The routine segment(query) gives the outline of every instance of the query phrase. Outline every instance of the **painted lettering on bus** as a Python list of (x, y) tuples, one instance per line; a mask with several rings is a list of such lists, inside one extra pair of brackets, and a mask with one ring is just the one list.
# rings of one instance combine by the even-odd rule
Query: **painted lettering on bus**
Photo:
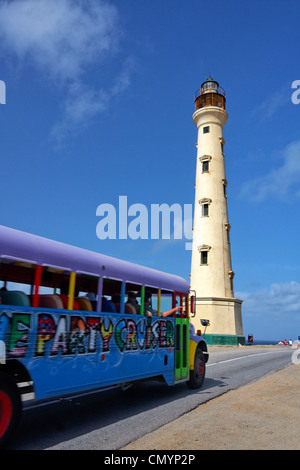
[(55, 356), (59, 354), (68, 355), (110, 352), (112, 348), (112, 341), (120, 352), (147, 350), (158, 348), (168, 348), (174, 346), (174, 326), (172, 320), (149, 317), (131, 318), (121, 316), (86, 316), (62, 314), (58, 315), (46, 312), (33, 315), (29, 313), (11, 312), (1, 312), (0, 317), (0, 339), (6, 340), (8, 357), (42, 357)]
[[(25, 357), (28, 347), (29, 342), (30, 322), (30, 315), (26, 314), (19, 313), (15, 313), (10, 317), (6, 314), (0, 315), (0, 339), (1, 339), (7, 342), (7, 350), (12, 356), (17, 357)], [(6, 333), (9, 329), (9, 334)]]

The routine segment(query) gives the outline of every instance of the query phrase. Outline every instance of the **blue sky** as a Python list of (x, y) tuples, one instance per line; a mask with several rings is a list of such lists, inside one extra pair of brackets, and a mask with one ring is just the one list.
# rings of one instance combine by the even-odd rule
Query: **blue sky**
[(127, 195), (129, 205), (140, 203), (150, 210), (151, 204), (193, 204), (197, 132), (192, 120), (194, 108), (194, 93), (210, 73), (226, 91), (229, 118), (224, 128), (227, 187), (235, 290), (236, 297), (243, 299), (244, 336), (252, 332), (257, 339), (296, 339), (300, 333), (300, 260), (299, 238), (300, 212), (300, 106), (292, 103), (292, 82), (300, 79), (299, 26), (300, 1), (234, 0), (209, 2), (198, 0), (106, 0), (0, 0), (0, 79), (6, 83), (6, 104), (0, 106), (1, 158), (1, 224), (177, 274), (189, 280), (191, 253), (185, 249), (185, 240), (101, 240), (96, 236), (97, 207), (105, 202), (118, 208), (119, 195)]

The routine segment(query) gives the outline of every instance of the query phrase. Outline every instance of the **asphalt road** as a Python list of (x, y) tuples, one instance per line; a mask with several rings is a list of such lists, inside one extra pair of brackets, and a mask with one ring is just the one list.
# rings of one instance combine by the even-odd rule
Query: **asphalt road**
[(44, 449), (67, 450), (118, 450), (140, 437), (159, 428), (163, 425), (172, 421), (202, 404), (230, 390), (236, 389), (278, 370), (291, 363), (292, 350), (288, 347), (266, 347), (250, 346), (238, 348), (214, 347), (210, 348), (210, 358), (207, 366), (205, 383), (200, 390), (189, 390), (185, 384), (179, 384), (174, 387), (169, 387), (164, 384), (155, 382), (141, 383), (126, 391), (115, 389), (54, 401), (50, 404), (39, 406), (31, 406), (24, 410), (22, 422), (10, 446), (14, 450), (40, 450)]

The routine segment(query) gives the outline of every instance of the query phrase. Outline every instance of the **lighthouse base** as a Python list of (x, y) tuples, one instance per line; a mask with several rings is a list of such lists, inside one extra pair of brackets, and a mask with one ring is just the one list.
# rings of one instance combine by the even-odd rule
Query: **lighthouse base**
[[(245, 344), (245, 338), (243, 334), (242, 317), (241, 309), (242, 301), (234, 298), (227, 298), (205, 297), (205, 298), (196, 298), (196, 313), (191, 315), (191, 322), (194, 326), (196, 331), (200, 329), (208, 345), (229, 345), (236, 346)], [(209, 320), (209, 326), (206, 327), (201, 325), (201, 319)]]
[(231, 335), (221, 335), (205, 334), (205, 340), (208, 345), (223, 345), (234, 346), (245, 345), (245, 337), (243, 336)]

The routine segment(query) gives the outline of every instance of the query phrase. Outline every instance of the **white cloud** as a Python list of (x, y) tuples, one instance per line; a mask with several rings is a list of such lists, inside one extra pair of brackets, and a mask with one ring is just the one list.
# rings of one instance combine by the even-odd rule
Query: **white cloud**
[(94, 117), (107, 109), (112, 99), (119, 93), (125, 90), (130, 84), (131, 73), (134, 68), (134, 59), (128, 58), (125, 62), (123, 68), (120, 73), (115, 79), (111, 88), (107, 90), (101, 89), (95, 90), (83, 83), (77, 82), (73, 84), (69, 87), (69, 91), (65, 101), (62, 120), (55, 125), (52, 131), (52, 136), (60, 143), (69, 132), (80, 129)]
[(282, 89), (278, 90), (279, 91), (274, 92), (270, 95), (261, 103), (255, 108), (253, 112), (253, 116), (259, 117), (263, 120), (270, 118), (281, 108), (290, 102), (291, 98), (291, 89), (290, 84), (285, 84)]
[(277, 168), (273, 169), (267, 174), (247, 182), (244, 185), (241, 192), (241, 196), (253, 201), (260, 202), (270, 196), (280, 198), (290, 195), (298, 197), (300, 196), (300, 141), (295, 141), (286, 146), (286, 148), (281, 152), (280, 159), (281, 165)]
[(116, 30), (118, 26), (118, 17), (117, 10), (112, 6), (102, 1), (82, 0), (12, 0), (0, 2), (0, 30), (2, 49), (10, 50), (22, 61), (31, 61), (37, 68), (55, 80), (69, 80), (73, 81), (80, 78), (84, 71), (86, 66), (102, 57), (105, 53), (110, 52), (116, 48), (118, 35)]
[(292, 315), (298, 316), (300, 322), (300, 284), (295, 281), (289, 281), (291, 282), (279, 283), (274, 283), (268, 288), (253, 292), (242, 292), (236, 293), (236, 297), (243, 300), (243, 308), (248, 317), (267, 317), (271, 322), (272, 319), (281, 315), (283, 319)]
[(270, 287), (254, 292), (236, 292), (236, 297), (243, 300), (242, 309), (243, 328), (245, 337), (250, 333), (254, 335), (254, 340), (282, 340), (291, 338), (293, 340), (297, 339), (300, 332), (299, 328), (300, 320), (300, 283), (293, 281), (281, 283), (273, 283)]
[(66, 98), (63, 104), (63, 121), (55, 126), (53, 133), (56, 137), (60, 137), (73, 126), (78, 126), (105, 109), (110, 98), (115, 95), (117, 89), (129, 87), (130, 81), (130, 74), (132, 70), (132, 61), (124, 59), (125, 65), (119, 76), (110, 90), (94, 89), (87, 83), (87, 72), (94, 66), (103, 65), (104, 61), (115, 56), (117, 52), (122, 33), (117, 9), (105, 0), (0, 0), (0, 51), (7, 56), (11, 55), (16, 58), (19, 64), (33, 66), (37, 72), (58, 86), (63, 87)]

